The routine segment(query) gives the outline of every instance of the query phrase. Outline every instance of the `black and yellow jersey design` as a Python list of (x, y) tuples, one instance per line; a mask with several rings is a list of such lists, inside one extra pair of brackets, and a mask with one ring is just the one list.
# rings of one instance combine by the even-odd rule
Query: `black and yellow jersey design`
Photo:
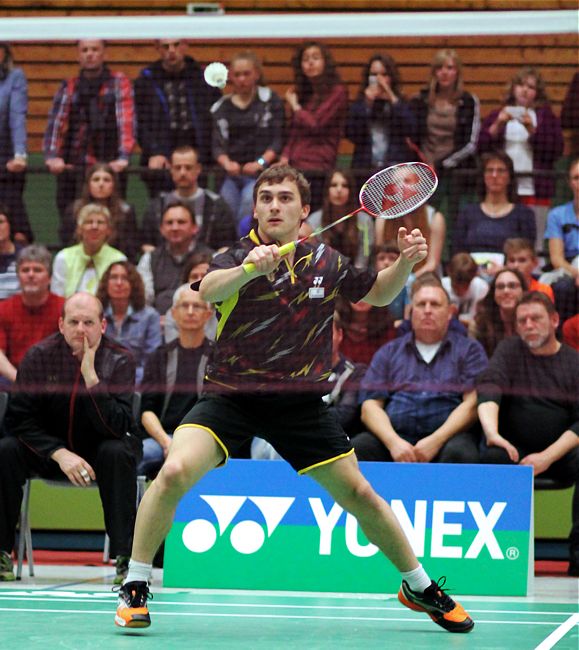
[[(327, 379), (331, 371), (332, 321), (336, 297), (340, 295), (355, 303), (366, 295), (377, 277), (374, 271), (356, 269), (348, 258), (324, 244), (299, 244), (296, 250), (292, 267), (285, 257), (274, 274), (257, 278), (243, 287), (234, 295), (216, 305), (219, 322), (215, 353), (207, 368), (207, 379), (217, 388), (247, 391), (277, 392), (281, 390), (308, 391)], [(242, 239), (232, 248), (214, 258), (208, 272), (240, 265), (251, 248), (262, 243), (253, 230), (249, 236)]]

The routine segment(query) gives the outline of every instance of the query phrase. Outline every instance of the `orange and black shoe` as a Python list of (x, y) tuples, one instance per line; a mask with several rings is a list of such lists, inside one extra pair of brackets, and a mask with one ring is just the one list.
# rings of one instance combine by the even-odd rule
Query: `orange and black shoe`
[(115, 617), (115, 625), (130, 628), (144, 628), (150, 626), (151, 622), (147, 605), (147, 599), (152, 597), (149, 591), (147, 582), (134, 581), (125, 584), (120, 587), (117, 609)]
[(437, 583), (432, 581), (430, 586), (422, 593), (412, 591), (407, 582), (403, 580), (398, 596), (399, 601), (404, 605), (412, 610), (428, 614), (434, 622), (450, 632), (465, 633), (471, 631), (474, 626), (474, 622), (460, 604), (455, 601), (442, 590), (447, 578), (441, 577)]

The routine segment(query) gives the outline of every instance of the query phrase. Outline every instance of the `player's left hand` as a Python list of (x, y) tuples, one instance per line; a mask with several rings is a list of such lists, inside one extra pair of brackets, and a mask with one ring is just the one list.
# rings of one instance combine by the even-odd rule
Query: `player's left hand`
[(551, 463), (545, 458), (544, 454), (540, 453), (534, 453), (528, 455), (521, 459), (519, 464), (522, 465), (532, 466), (534, 477), (546, 471), (550, 467)]
[(405, 227), (400, 227), (398, 233), (398, 246), (400, 251), (401, 259), (412, 266), (414, 266), (426, 258), (428, 254), (428, 246), (426, 240), (418, 228), (413, 229), (409, 234)]

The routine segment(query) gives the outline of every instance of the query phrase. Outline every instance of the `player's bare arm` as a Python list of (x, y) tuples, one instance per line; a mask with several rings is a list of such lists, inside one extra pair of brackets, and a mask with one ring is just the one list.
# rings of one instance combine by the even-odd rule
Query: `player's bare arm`
[(409, 234), (406, 228), (400, 227), (398, 233), (398, 243), (400, 255), (397, 261), (390, 267), (379, 272), (375, 283), (369, 293), (364, 297), (364, 301), (376, 306), (386, 306), (401, 292), (414, 266), (426, 258), (428, 254), (428, 246), (426, 240), (419, 229), (413, 229)]

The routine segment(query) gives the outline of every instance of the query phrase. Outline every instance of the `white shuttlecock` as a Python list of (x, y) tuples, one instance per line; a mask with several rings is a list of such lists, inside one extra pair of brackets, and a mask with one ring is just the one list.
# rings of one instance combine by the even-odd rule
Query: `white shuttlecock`
[(213, 87), (224, 88), (227, 82), (228, 72), (227, 68), (223, 63), (217, 62), (213, 62), (206, 66), (204, 73), (204, 78), (207, 84)]

